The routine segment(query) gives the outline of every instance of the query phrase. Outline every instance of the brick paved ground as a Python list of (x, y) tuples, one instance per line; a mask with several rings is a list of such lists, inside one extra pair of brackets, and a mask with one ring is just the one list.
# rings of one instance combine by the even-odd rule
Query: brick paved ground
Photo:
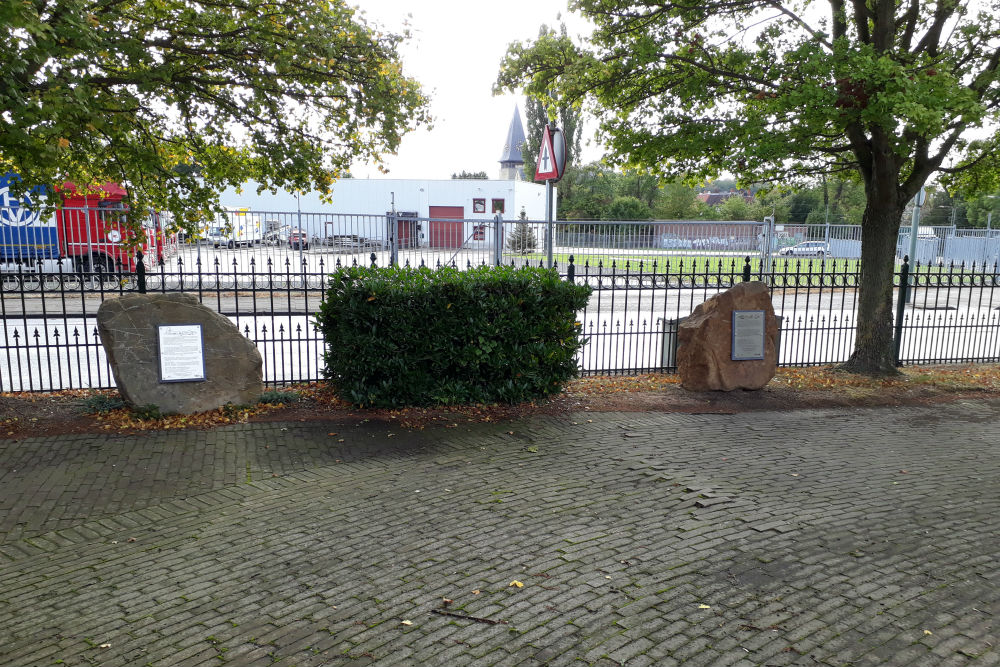
[[(0, 664), (5, 665), (511, 665), (998, 665), (1000, 474), (1000, 403), (966, 402), (927, 408), (804, 411), (731, 415), (581, 414), (410, 433), (374, 425), (259, 424), (135, 437), (89, 436), (0, 442)], [(435, 611), (488, 619), (479, 622)]]

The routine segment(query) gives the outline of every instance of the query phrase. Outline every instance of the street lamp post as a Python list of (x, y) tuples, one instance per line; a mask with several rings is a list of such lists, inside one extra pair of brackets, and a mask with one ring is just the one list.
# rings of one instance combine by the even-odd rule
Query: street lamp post
[(303, 247), (307, 241), (308, 236), (302, 226), (302, 215), (300, 198), (300, 194), (297, 190), (295, 195), (297, 204), (297, 224), (299, 231), (299, 241), (298, 245), (299, 255), (300, 271), (303, 264), (304, 264), (303, 257), (304, 248)]
[(913, 210), (909, 243), (909, 252), (910, 274), (906, 290), (906, 303), (911, 303), (913, 289), (909, 286), (913, 284), (913, 267), (915, 262), (920, 216), (920, 210), (926, 199), (926, 191), (922, 187), (913, 199)]
[(909, 243), (909, 255), (911, 266), (915, 260), (921, 208), (926, 201), (926, 192), (922, 187), (913, 200), (914, 205), (911, 222), (911, 227)]
[[(991, 235), (991, 227), (992, 209), (992, 205), (987, 214), (986, 236), (987, 240)], [(1000, 198), (1000, 195), (989, 195), (983, 198), (986, 199), (996, 199)]]
[(829, 204), (827, 202), (825, 213), (825, 228), (824, 241), (829, 248), (830, 234), (829, 207)]

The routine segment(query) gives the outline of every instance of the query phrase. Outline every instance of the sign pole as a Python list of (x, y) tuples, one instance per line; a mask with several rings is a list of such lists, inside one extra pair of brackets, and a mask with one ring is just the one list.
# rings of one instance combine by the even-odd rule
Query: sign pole
[(498, 213), (494, 217), (494, 260), (496, 266), (500, 266), (503, 260), (502, 257), (504, 238), (503, 223), (502, 215)]
[(552, 213), (553, 187), (553, 180), (546, 180), (546, 197), (545, 201), (546, 215), (546, 268), (552, 269), (553, 265), (553, 217)]
[(566, 151), (565, 140), (561, 130), (546, 124), (543, 130), (538, 157), (534, 181), (544, 181), (546, 185), (545, 212), (546, 232), (546, 265), (550, 270), (553, 266), (554, 227), (553, 220), (553, 207), (554, 201), (553, 184), (561, 178), (566, 163)]

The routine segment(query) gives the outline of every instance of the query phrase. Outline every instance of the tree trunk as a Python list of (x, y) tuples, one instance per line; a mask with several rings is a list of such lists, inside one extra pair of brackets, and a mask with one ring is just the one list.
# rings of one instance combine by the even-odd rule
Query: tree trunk
[(869, 192), (862, 223), (862, 250), (858, 291), (858, 306), (855, 347), (852, 356), (841, 368), (848, 371), (874, 376), (898, 375), (895, 365), (893, 342), (893, 278), (897, 239), (902, 210), (891, 195), (882, 197), (883, 201), (874, 201), (879, 198), (875, 193)]

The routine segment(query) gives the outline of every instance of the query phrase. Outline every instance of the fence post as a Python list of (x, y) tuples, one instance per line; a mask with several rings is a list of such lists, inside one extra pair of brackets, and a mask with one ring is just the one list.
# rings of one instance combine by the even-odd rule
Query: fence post
[(495, 233), (494, 236), (494, 262), (496, 266), (500, 266), (502, 262), (503, 244), (504, 239), (502, 214), (498, 214), (494, 216)]
[(136, 255), (136, 265), (137, 285), (139, 293), (144, 294), (147, 292), (146, 279), (146, 271), (143, 259), (143, 254), (141, 250), (137, 250)]
[(751, 260), (750, 256), (745, 256), (745, 263), (743, 269), (742, 282), (749, 282), (751, 279)]
[(568, 259), (568, 264), (566, 278), (568, 282), (575, 282), (575, 273), (574, 256), (571, 254)]
[(893, 340), (894, 350), (894, 362), (897, 367), (901, 366), (900, 355), (902, 331), (905, 306), (908, 300), (908, 294), (909, 288), (908, 284), (909, 274), (909, 256), (905, 254), (900, 274), (899, 292), (897, 296), (896, 315)]
[(399, 248), (398, 231), (398, 217), (395, 211), (392, 211), (388, 217), (389, 234), (390, 244), (390, 257), (389, 262), (392, 267), (398, 264), (398, 252)]

